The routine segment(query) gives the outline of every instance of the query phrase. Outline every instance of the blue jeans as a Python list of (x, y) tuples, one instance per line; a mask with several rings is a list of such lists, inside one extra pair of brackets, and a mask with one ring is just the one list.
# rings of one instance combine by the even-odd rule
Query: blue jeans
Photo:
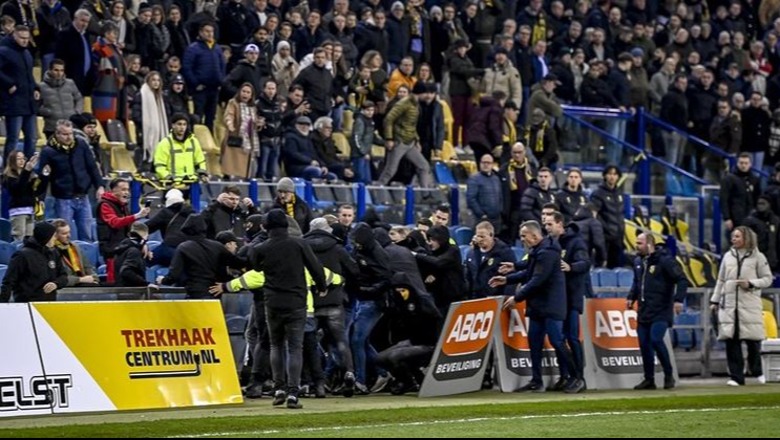
[(367, 184), (370, 184), (372, 179), (371, 166), (370, 161), (362, 157), (352, 158), (353, 171), (355, 172), (355, 181)]
[(370, 335), (373, 329), (381, 318), (383, 314), (378, 304), (374, 301), (359, 301), (355, 310), (354, 327), (350, 342), (351, 347), (354, 359), (356, 380), (361, 384), (365, 384), (367, 379), (367, 361), (375, 363), (378, 353), (369, 342)]
[[(606, 150), (608, 164), (613, 164), (619, 167), (622, 165), (623, 153), (623, 145), (608, 139)], [(624, 141), (626, 134), (626, 128), (627, 124), (625, 120), (617, 119), (611, 119), (607, 121), (607, 129), (608, 133), (619, 140)]]
[(563, 331), (565, 339), (571, 351), (574, 368), (574, 375), (579, 379), (584, 379), (584, 354), (582, 344), (579, 339), (580, 333), (580, 313), (575, 310), (569, 310), (567, 318), (563, 324)]
[(71, 199), (55, 199), (55, 212), (57, 217), (65, 220), (74, 226), (75, 236), (78, 240), (92, 242), (97, 237), (92, 237), (92, 228), (93, 218), (91, 205), (88, 196), (82, 196)]
[(260, 165), (257, 172), (257, 177), (270, 181), (275, 177), (279, 177), (279, 161), (281, 144), (278, 142), (273, 143), (263, 143), (261, 147), (261, 152)]
[(655, 357), (657, 356), (663, 368), (664, 373), (666, 377), (672, 377), (673, 371), (668, 351), (664, 341), (664, 337), (669, 326), (667, 322), (663, 321), (657, 321), (650, 323), (638, 323), (637, 330), (643, 362), (644, 375), (646, 380), (650, 381), (654, 381), (655, 364)]
[(321, 168), (310, 166), (305, 169), (303, 173), (303, 177), (305, 180), (320, 179), (325, 179), (329, 181), (336, 180), (338, 179), (337, 175), (329, 171), (324, 177), (322, 173)]
[(4, 158), (5, 160), (10, 152), (17, 149), (18, 145), (20, 131), (24, 132), (24, 154), (28, 159), (35, 153), (35, 147), (37, 139), (37, 122), (36, 115), (28, 115), (26, 116), (6, 116), (5, 121), (7, 133), (6, 142), (4, 152)]
[(532, 382), (540, 384), (543, 384), (542, 373), (542, 364), (545, 335), (549, 338), (550, 344), (554, 347), (560, 371), (560, 376), (564, 378), (570, 378), (571, 364), (571, 358), (564, 344), (563, 335), (563, 321), (546, 318), (531, 318), (528, 333), (529, 342), (532, 365)]

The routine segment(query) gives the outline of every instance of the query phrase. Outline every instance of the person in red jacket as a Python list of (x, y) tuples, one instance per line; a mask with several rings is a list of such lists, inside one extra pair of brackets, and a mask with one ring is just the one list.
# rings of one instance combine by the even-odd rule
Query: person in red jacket
[(128, 201), (130, 196), (130, 187), (128, 179), (116, 178), (109, 183), (109, 192), (103, 194), (97, 206), (97, 232), (100, 252), (106, 262), (107, 282), (112, 285), (115, 281), (114, 264), (114, 252), (116, 248), (129, 233), (131, 225), (137, 220), (148, 216), (151, 208), (145, 207), (136, 213), (131, 215), (129, 211)]

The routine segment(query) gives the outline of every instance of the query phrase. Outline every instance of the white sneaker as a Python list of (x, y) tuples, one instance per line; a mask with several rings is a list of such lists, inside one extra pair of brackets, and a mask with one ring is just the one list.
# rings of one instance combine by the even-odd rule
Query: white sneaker
[(763, 375), (758, 376), (757, 379), (760, 384), (764, 384), (766, 383), (766, 379), (765, 375), (761, 374)]
[(729, 379), (726, 384), (727, 386), (738, 387), (741, 385), (732, 379)]

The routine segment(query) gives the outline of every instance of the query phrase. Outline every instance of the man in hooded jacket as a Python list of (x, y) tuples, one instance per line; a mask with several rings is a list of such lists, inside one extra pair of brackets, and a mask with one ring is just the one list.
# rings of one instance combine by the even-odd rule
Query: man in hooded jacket
[(444, 226), (435, 226), (428, 231), (428, 240), (431, 250), (431, 254), (414, 253), (421, 270), (423, 278), (428, 290), (432, 294), (442, 316), (446, 316), (451, 303), (464, 300), (467, 294), (465, 287), (463, 268), (460, 251), (457, 247), (450, 244), (450, 238), (449, 229)]
[(9, 302), (12, 295), (15, 302), (20, 303), (42, 301), (56, 301), (56, 290), (67, 286), (68, 279), (60, 258), (53, 250), (56, 229), (52, 224), (45, 222), (39, 222), (34, 227), (33, 236), (25, 239), (23, 247), (13, 255), (0, 289), (0, 303)]

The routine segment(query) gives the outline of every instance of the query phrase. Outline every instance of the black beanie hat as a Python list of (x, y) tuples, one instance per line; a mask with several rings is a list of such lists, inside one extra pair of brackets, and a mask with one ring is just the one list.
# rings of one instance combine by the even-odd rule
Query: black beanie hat
[(37, 222), (34, 227), (33, 236), (36, 242), (42, 246), (46, 246), (46, 245), (56, 232), (56, 227), (50, 223), (46, 222)]
[(267, 230), (276, 229), (284, 229), (288, 228), (288, 222), (286, 214), (280, 209), (274, 209), (269, 211), (265, 218), (264, 228)]

